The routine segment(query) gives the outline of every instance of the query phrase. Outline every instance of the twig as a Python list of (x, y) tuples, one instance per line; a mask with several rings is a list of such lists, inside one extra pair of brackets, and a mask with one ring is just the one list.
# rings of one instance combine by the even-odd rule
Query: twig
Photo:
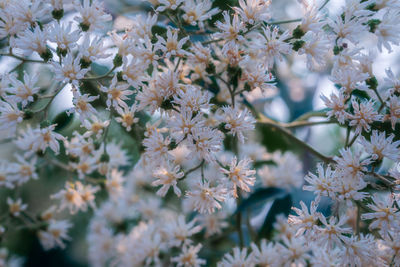
[(12, 53), (8, 53), (4, 54), (5, 53), (0, 53), (0, 56), (4, 56), (11, 57), (15, 58), (24, 62), (39, 63), (43, 64), (47, 64), (48, 63), (42, 60), (36, 60), (24, 58), (20, 56), (16, 55)]
[(322, 154), (300, 139), (298, 138), (285, 128), (280, 125), (276, 122), (261, 114), (259, 116), (260, 118), (258, 122), (259, 123), (265, 124), (271, 126), (271, 128), (275, 129), (300, 146), (322, 160), (326, 163), (332, 163), (336, 162), (333, 159)]
[(86, 77), (80, 80), (85, 81), (97, 80), (105, 78), (110, 78), (109, 76), (117, 67), (115, 66), (106, 73), (102, 75), (94, 77)]
[(202, 160), (201, 163), (194, 167), (184, 172), (185, 173), (183, 177), (179, 180), (183, 180), (184, 179), (191, 173), (203, 166), (205, 162), (206, 161)]

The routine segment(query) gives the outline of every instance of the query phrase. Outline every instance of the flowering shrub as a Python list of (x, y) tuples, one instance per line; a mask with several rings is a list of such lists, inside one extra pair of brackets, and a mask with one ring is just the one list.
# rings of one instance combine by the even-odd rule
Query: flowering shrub
[[(10, 156), (4, 148), (0, 165), (0, 186), (3, 211), (0, 216), (0, 267), (22, 263), (6, 250), (11, 241), (23, 243), (23, 236), (33, 232), (44, 250), (63, 248), (74, 240), (70, 235), (77, 217), (91, 215), (86, 237), (89, 263), (94, 266), (297, 266), (400, 266), (400, 148), (400, 81), (388, 65), (385, 78), (377, 77), (372, 67), (377, 54), (391, 52), (400, 42), (400, 0), (346, 0), (337, 17), (328, 14), (329, 0), (317, 4), (313, 1), (299, 0), (301, 19), (276, 20), (270, 0), (211, 1), (207, 0), (153, 0), (143, 4), (150, 10), (149, 14), (113, 18), (98, 0), (25, 0), (15, 1), (1, 0), (0, 5), (1, 60), (13, 60), (17, 65), (3, 64), (0, 86), (0, 128), (3, 147), (11, 146), (14, 152)], [(319, 96), (327, 108), (308, 112), (291, 122), (283, 122), (273, 118), (257, 101), (275, 98), (283, 88), (283, 81), (295, 64), (305, 66), (310, 73), (328, 72), (337, 89), (332, 94)], [(332, 154), (302, 138), (298, 128), (328, 127), (334, 125), (344, 133)], [(24, 199), (24, 193), (39, 183), (35, 202)], [(311, 192), (314, 201), (298, 200), (301, 189)], [(313, 156), (312, 164), (304, 167), (300, 155)], [(67, 101), (69, 94), (73, 99), (67, 109), (55, 111)], [(53, 192), (49, 192), (50, 179), (59, 181)], [(366, 43), (365, 36), (376, 41)]]

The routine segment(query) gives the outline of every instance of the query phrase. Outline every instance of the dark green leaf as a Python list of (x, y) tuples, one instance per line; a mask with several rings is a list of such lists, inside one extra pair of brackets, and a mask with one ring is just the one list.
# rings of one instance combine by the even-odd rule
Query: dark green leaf
[(51, 124), (57, 124), (55, 128), (55, 131), (59, 131), (63, 129), (69, 125), (72, 122), (73, 118), (73, 114), (68, 115), (66, 111), (62, 111), (64, 112), (59, 113), (53, 120)]
[(286, 137), (269, 126), (268, 125), (258, 124), (256, 128), (260, 134), (261, 142), (267, 149), (269, 152), (273, 152), (277, 150), (285, 151), (289, 150), (293, 148), (293, 146)]
[(237, 209), (236, 212), (241, 212), (245, 210), (251, 206), (258, 204), (267, 200), (275, 197), (282, 196), (285, 192), (283, 189), (279, 188), (271, 187), (267, 187), (269, 188), (262, 188), (257, 190), (248, 197), (247, 199), (243, 200)]
[(273, 229), (273, 225), (276, 220), (276, 216), (283, 213), (286, 217), (288, 215), (291, 209), (292, 205), (292, 198), (290, 194), (288, 194), (281, 198), (275, 199), (269, 211), (259, 232), (259, 236), (262, 238), (265, 237), (269, 239), (271, 235)]
[(367, 92), (362, 90), (356, 89), (352, 91), (351, 95), (362, 99), (363, 100), (369, 100), (370, 98), (370, 97)]

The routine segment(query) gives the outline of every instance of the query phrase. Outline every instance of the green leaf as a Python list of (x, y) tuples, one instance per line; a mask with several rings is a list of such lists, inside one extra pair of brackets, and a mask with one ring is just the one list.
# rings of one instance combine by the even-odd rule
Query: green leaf
[(276, 167), (277, 163), (272, 160), (263, 160), (261, 161), (255, 161), (253, 164), (255, 168), (258, 168), (264, 165), (275, 165)]
[(154, 25), (151, 30), (151, 31), (154, 36), (158, 35), (163, 37), (166, 36), (167, 30), (167, 28), (163, 26), (158, 25)]
[(279, 132), (270, 127), (270, 126), (262, 124), (257, 124), (256, 127), (259, 133), (261, 143), (266, 147), (269, 152), (273, 152), (279, 150), (283, 152), (289, 150), (293, 150), (293, 146), (289, 140), (283, 135)]
[(370, 100), (370, 97), (366, 91), (361, 90), (357, 89), (356, 89), (351, 92), (351, 95), (361, 99), (364, 100)]
[(241, 212), (256, 204), (258, 204), (274, 197), (278, 197), (283, 195), (285, 192), (283, 189), (279, 188), (271, 187), (267, 187), (269, 188), (261, 188), (257, 190), (253, 193), (246, 199), (241, 202), (236, 211), (236, 213)]
[(259, 236), (262, 237), (270, 238), (273, 229), (273, 225), (276, 220), (276, 216), (283, 213), (286, 217), (288, 215), (291, 209), (292, 205), (292, 198), (290, 194), (288, 194), (283, 197), (274, 200), (274, 201), (269, 211), (259, 232)]
[(66, 110), (60, 113), (53, 119), (51, 124), (57, 124), (55, 128), (55, 131), (59, 131), (63, 129), (69, 125), (72, 121), (74, 116), (73, 114), (68, 115)]

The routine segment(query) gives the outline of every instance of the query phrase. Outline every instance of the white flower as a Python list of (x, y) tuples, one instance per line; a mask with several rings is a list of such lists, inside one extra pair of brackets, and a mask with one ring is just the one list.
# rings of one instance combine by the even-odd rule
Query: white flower
[(190, 24), (193, 26), (197, 26), (195, 25), (199, 24), (200, 28), (204, 28), (203, 20), (204, 21), (205, 21), (211, 18), (211, 17), (219, 12), (219, 8), (213, 8), (212, 10), (212, 1), (208, 0), (187, 0), (183, 2), (182, 10), (185, 12), (182, 16), (186, 23)]
[(18, 19), (25, 23), (31, 24), (32, 25), (39, 21), (43, 19), (46, 19), (48, 12), (48, 6), (44, 5), (42, 1), (15, 1), (17, 2), (13, 2), (13, 4), (10, 8), (14, 16)]
[(241, 17), (244, 22), (250, 24), (254, 24), (260, 21), (266, 21), (270, 18), (269, 9), (271, 2), (270, 0), (264, 1), (266, 0), (239, 0), (240, 9), (239, 7), (233, 7), (233, 8)]
[(390, 54), (392, 51), (391, 45), (396, 45), (397, 47), (400, 43), (400, 33), (398, 25), (400, 21), (399, 16), (397, 11), (392, 11), (388, 10), (383, 17), (380, 23), (376, 27), (374, 33), (378, 38), (378, 48), (381, 53), (382, 51), (382, 46), (386, 48)]
[(36, 167), (35, 167), (37, 159), (36, 157), (32, 157), (29, 161), (25, 159), (21, 156), (17, 154), (15, 156), (17, 160), (17, 161), (14, 167), (15, 167), (13, 176), (13, 180), (19, 185), (25, 183), (31, 179), (38, 179), (38, 176), (36, 172)]
[(81, 210), (85, 210), (87, 206), (86, 206), (85, 202), (82, 197), (82, 196), (78, 190), (77, 185), (83, 185), (79, 182), (76, 182), (76, 184), (68, 182), (66, 182), (65, 187), (66, 188), (61, 190), (57, 193), (52, 195), (50, 199), (56, 199), (60, 200), (60, 204), (58, 210), (59, 211), (61, 211), (67, 208), (69, 209), (70, 214), (74, 214), (78, 211)]
[(11, 10), (7, 10), (3, 8), (0, 10), (1, 14), (2, 20), (0, 20), (0, 38), (4, 38), (8, 36), (14, 36), (25, 29), (26, 29), (28, 23), (22, 21), (15, 16)]
[(98, 29), (103, 29), (103, 23), (111, 20), (112, 19), (111, 15), (104, 13), (103, 3), (96, 0), (83, 0), (83, 4), (79, 1), (75, 6), (76, 10), (78, 11), (80, 16), (74, 18), (79, 24), (83, 31), (92, 31)]
[(23, 121), (24, 117), (24, 112), (19, 109), (17, 105), (14, 101), (10, 100), (6, 102), (0, 100), (0, 130), (7, 130), (11, 133), (14, 134), (16, 130), (17, 125)]
[(344, 249), (340, 252), (339, 256), (340, 260), (340, 266), (366, 266), (370, 265), (375, 266), (379, 266), (379, 258), (376, 254), (377, 250), (376, 245), (376, 241), (372, 235), (365, 235), (361, 234), (358, 236), (353, 235), (349, 237), (343, 236), (344, 244)]
[(280, 187), (285, 188), (290, 190), (294, 187), (299, 188), (303, 183), (303, 167), (301, 162), (296, 155), (290, 152), (285, 152), (284, 154), (276, 153), (272, 156), (272, 160), (276, 163), (276, 166), (265, 166), (258, 170), (258, 174), (264, 186), (271, 187)]
[(120, 36), (115, 30), (113, 31), (108, 33), (108, 34), (111, 38), (114, 44), (118, 49), (117, 55), (122, 56), (126, 56), (132, 53), (133, 49), (132, 40), (128, 39), (130, 37), (126, 34), (125, 34), (122, 36)]
[(345, 173), (343, 174), (352, 178), (359, 178), (363, 176), (363, 172), (367, 171), (367, 170), (366, 166), (371, 163), (371, 161), (367, 159), (368, 160), (362, 160), (361, 162), (361, 155), (362, 151), (358, 150), (354, 151), (354, 153), (349, 149), (351, 148), (343, 148), (339, 150), (340, 153), (340, 157), (335, 156), (334, 159), (336, 161), (337, 165), (337, 169), (341, 170)]
[(395, 96), (391, 96), (389, 100), (389, 101), (386, 102), (388, 106), (389, 110), (389, 114), (386, 115), (385, 118), (390, 120), (392, 128), (394, 131), (397, 122), (399, 121), (400, 117), (400, 97)]
[(264, 68), (262, 64), (256, 65), (251, 65), (247, 66), (243, 73), (243, 78), (247, 83), (249, 85), (251, 90), (259, 88), (262, 92), (265, 97), (269, 96), (277, 91), (277, 86), (276, 88), (274, 81), (275, 77)]
[(95, 135), (98, 140), (103, 134), (104, 130), (105, 129), (109, 126), (110, 122), (110, 120), (100, 120), (100, 118), (96, 116), (91, 116), (90, 119), (86, 119), (83, 121), (83, 125), (81, 125), (81, 127), (85, 127), (87, 130), (85, 134), (83, 135), (86, 137), (88, 137), (92, 135)]
[(268, 67), (270, 69), (272, 68), (275, 60), (283, 61), (282, 55), (286, 55), (291, 53), (291, 45), (284, 41), (290, 38), (290, 34), (288, 30), (279, 35), (279, 28), (277, 27), (268, 26), (263, 28), (263, 34), (259, 34), (254, 44), (249, 44), (255, 49), (260, 49)]
[(336, 35), (338, 39), (338, 45), (342, 45), (347, 39), (354, 44), (358, 44), (361, 36), (366, 33), (367, 29), (365, 25), (363, 25), (363, 20), (358, 19), (358, 17), (354, 17), (353, 14), (345, 13), (341, 13), (344, 15), (339, 15), (334, 18), (329, 24), (332, 28)]
[(215, 235), (219, 235), (223, 230), (225, 228), (229, 225), (226, 220), (227, 215), (225, 213), (221, 212), (215, 212), (217, 213), (209, 214), (199, 214), (196, 218), (198, 221), (200, 226), (205, 229), (205, 237), (207, 238)]
[(232, 21), (229, 14), (227, 11), (224, 11), (223, 14), (224, 19), (224, 23), (220, 22), (222, 21), (217, 21), (215, 25), (221, 32), (217, 33), (214, 34), (214, 38), (218, 39), (222, 39), (226, 41), (229, 45), (233, 45), (237, 42), (242, 42), (246, 39), (241, 35), (243, 30), (245, 30), (245, 26), (240, 20), (238, 14), (234, 14)]
[(127, 34), (137, 40), (140, 39), (146, 39), (150, 40), (153, 35), (151, 30), (153, 26), (157, 23), (158, 18), (157, 14), (154, 14), (148, 13), (146, 18), (141, 14), (135, 15), (132, 19), (132, 27), (127, 29)]
[(317, 196), (316, 201), (318, 202), (322, 196), (326, 196), (333, 197), (334, 192), (335, 180), (337, 178), (336, 171), (331, 169), (330, 165), (326, 167), (326, 170), (324, 170), (323, 166), (320, 162), (317, 166), (317, 170), (318, 176), (310, 172), (304, 178), (309, 184), (303, 186), (303, 190), (309, 191), (313, 191)]
[(78, 178), (81, 179), (82, 179), (87, 175), (91, 174), (97, 167), (97, 162), (96, 158), (92, 157), (81, 157), (78, 162), (71, 162), (70, 165), (72, 168), (72, 169), (77, 171), (78, 173)]
[(346, 224), (349, 218), (343, 214), (339, 220), (334, 216), (331, 216), (328, 222), (323, 214), (319, 214), (319, 218), (323, 225), (321, 226), (316, 226), (316, 231), (317, 235), (315, 238), (317, 242), (323, 246), (327, 243), (329, 248), (333, 248), (335, 243), (339, 248), (342, 244), (342, 240), (343, 234), (348, 234), (352, 233), (352, 229), (347, 227), (345, 228), (341, 227)]
[(159, 5), (156, 10), (158, 12), (162, 12), (166, 10), (167, 9), (175, 10), (180, 4), (184, 2), (184, 0), (158, 0), (156, 1), (160, 4)]
[(157, 35), (158, 40), (156, 44), (155, 45), (155, 49), (159, 49), (166, 55), (164, 56), (168, 58), (172, 56), (182, 57), (188, 54), (189, 53), (182, 49), (182, 47), (189, 39), (189, 37), (185, 37), (178, 41), (178, 30), (173, 30), (170, 28), (168, 28), (167, 33), (167, 40), (166, 40), (162, 37)]
[(311, 257), (307, 252), (309, 251), (309, 247), (306, 242), (305, 238), (298, 238), (292, 237), (288, 238), (283, 236), (283, 246), (281, 243), (277, 243), (278, 254), (280, 255), (279, 260), (280, 266), (307, 266), (306, 260), (307, 260)]
[(168, 123), (170, 127), (171, 131), (171, 135), (173, 136), (176, 141), (176, 143), (180, 143), (183, 139), (187, 138), (187, 142), (192, 142), (193, 138), (192, 139), (192, 134), (195, 128), (200, 128), (204, 127), (205, 121), (202, 113), (195, 114), (194, 116), (192, 110), (184, 110), (174, 116), (169, 118)]
[(384, 85), (390, 88), (389, 90), (390, 94), (395, 94), (393, 93), (399, 92), (400, 94), (400, 79), (398, 79), (390, 68), (389, 68), (385, 70), (387, 77), (384, 78)]
[(52, 42), (56, 43), (60, 53), (62, 54), (68, 52), (66, 51), (70, 51), (76, 46), (80, 36), (78, 30), (72, 31), (72, 22), (70, 22), (67, 26), (56, 23), (53, 24), (49, 31), (49, 40)]
[(400, 151), (399, 147), (400, 141), (392, 142), (395, 137), (393, 134), (389, 135), (386, 139), (386, 132), (378, 132), (377, 130), (373, 130), (370, 139), (370, 143), (362, 136), (360, 140), (360, 144), (364, 147), (365, 151), (370, 155), (372, 159), (377, 161), (381, 160), (386, 157), (394, 161), (399, 160)]
[(202, 158), (209, 162), (215, 162), (215, 154), (221, 150), (223, 137), (222, 133), (220, 131), (213, 129), (209, 127), (197, 128), (197, 127), (192, 129), (192, 133), (193, 143), (187, 143), (188, 147), (192, 153)]
[(231, 162), (228, 169), (220, 168), (220, 171), (225, 174), (229, 178), (229, 182), (233, 184), (233, 195), (236, 199), (238, 196), (237, 191), (237, 187), (247, 192), (250, 192), (250, 187), (248, 186), (253, 186), (256, 180), (255, 176), (256, 172), (255, 170), (251, 170), (249, 165), (252, 163), (252, 159), (246, 158), (238, 162), (236, 157), (234, 157)]
[(369, 74), (368, 73), (364, 73), (359, 69), (355, 68), (351, 66), (343, 66), (341, 67), (335, 68), (332, 70), (331, 81), (341, 86), (343, 92), (340, 93), (345, 93), (350, 94), (353, 90), (357, 88), (362, 89), (366, 89), (366, 85), (362, 83), (369, 78)]
[(51, 63), (54, 68), (55, 78), (55, 80), (61, 82), (70, 83), (78, 88), (79, 84), (79, 80), (84, 78), (85, 74), (90, 70), (85, 68), (82, 69), (80, 65), (80, 59), (79, 57), (73, 58), (72, 54), (68, 52), (67, 56), (62, 59), (62, 64), (60, 65), (59, 63), (53, 62)]
[(333, 117), (337, 119), (340, 124), (344, 124), (346, 119), (348, 119), (350, 115), (346, 111), (346, 102), (349, 98), (341, 91), (340, 91), (338, 96), (333, 93), (331, 93), (330, 98), (327, 97), (321, 94), (321, 98), (324, 102), (327, 107), (331, 109), (332, 110), (327, 111), (328, 118), (332, 118)]
[(166, 226), (164, 231), (168, 238), (169, 244), (174, 247), (178, 247), (182, 245), (186, 245), (191, 243), (190, 237), (195, 234), (201, 231), (201, 226), (196, 225), (196, 218), (186, 223), (184, 215), (180, 215), (176, 218), (173, 218)]
[(73, 90), (73, 99), (72, 101), (74, 105), (74, 107), (69, 110), (68, 113), (78, 113), (79, 115), (80, 120), (83, 121), (88, 118), (92, 117), (92, 116), (97, 114), (97, 113), (96, 109), (89, 103), (99, 98), (100, 97), (99, 95), (93, 96), (89, 96), (89, 94), (85, 94), (81, 95), (77, 90)]
[(101, 86), (100, 90), (106, 93), (107, 95), (107, 99), (106, 103), (109, 110), (111, 106), (111, 105), (116, 109), (120, 106), (124, 108), (128, 106), (127, 105), (124, 101), (125, 100), (129, 100), (128, 96), (133, 94), (134, 92), (133, 90), (129, 90), (129, 85), (125, 83), (118, 83), (116, 74), (114, 76), (110, 85), (107, 87)]
[(20, 198), (15, 201), (9, 197), (7, 199), (7, 203), (9, 208), (9, 212), (10, 212), (12, 216), (16, 217), (20, 216), (21, 212), (25, 211), (27, 208), (27, 204), (23, 204), (21, 199)]
[(356, 100), (352, 100), (352, 106), (354, 110), (354, 115), (350, 115), (350, 121), (349, 125), (352, 126), (356, 126), (355, 133), (356, 135), (360, 134), (363, 129), (365, 132), (369, 132), (371, 128), (371, 124), (375, 121), (381, 121), (383, 115), (379, 115), (377, 111), (376, 111), (374, 107), (374, 103), (371, 99), (367, 102), (358, 103)]
[(374, 220), (369, 226), (369, 230), (378, 229), (383, 236), (387, 236), (389, 230), (394, 229), (398, 230), (399, 226), (398, 221), (399, 223), (400, 217), (398, 213), (397, 214), (398, 209), (394, 205), (394, 198), (390, 195), (384, 198), (379, 198), (378, 195), (372, 196), (372, 203), (366, 205), (372, 212), (362, 214), (360, 219), (367, 220)]
[(123, 57), (122, 76), (123, 79), (128, 82), (129, 85), (136, 89), (137, 89), (142, 86), (143, 86), (143, 82), (146, 80), (145, 71), (147, 67), (147, 64), (145, 64), (136, 58), (130, 61), (129, 61), (127, 57)]
[(101, 59), (106, 58), (110, 56), (110, 54), (106, 54), (106, 49), (103, 45), (104, 43), (102, 39), (98, 36), (96, 36), (91, 39), (91, 35), (87, 33), (84, 37), (82, 44), (80, 44), (78, 48), (79, 52), (77, 58), (81, 58), (82, 60), (88, 64), (98, 59)]
[(65, 220), (58, 221), (54, 220), (51, 220), (45, 231), (44, 230), (38, 231), (38, 235), (40, 242), (45, 250), (49, 250), (58, 247), (63, 248), (61, 249), (65, 248), (64, 240), (70, 240), (70, 238), (67, 234), (68, 229), (72, 227), (72, 224)]
[(313, 32), (307, 32), (302, 38), (305, 42), (301, 48), (297, 51), (300, 55), (305, 54), (307, 57), (307, 65), (308, 69), (313, 70), (317, 67), (315, 66), (321, 67), (325, 66), (327, 57), (326, 56), (331, 47), (331, 41), (321, 34), (317, 34)]
[(157, 180), (153, 181), (151, 185), (156, 186), (162, 185), (162, 187), (157, 191), (157, 195), (164, 197), (167, 193), (170, 187), (172, 186), (175, 194), (179, 197), (181, 196), (181, 190), (178, 188), (177, 183), (179, 178), (180, 180), (183, 176), (184, 178), (184, 173), (180, 170), (180, 166), (176, 166), (172, 165), (168, 163), (162, 166), (161, 166), (153, 172), (153, 177), (157, 178)]
[(15, 144), (21, 149), (27, 152), (28, 157), (34, 153), (39, 151), (44, 152), (48, 147), (52, 150), (57, 154), (59, 153), (60, 146), (58, 142), (59, 140), (61, 141), (65, 140), (63, 136), (55, 132), (54, 131), (56, 124), (43, 128), (39, 128), (33, 129), (29, 127), (23, 132), (21, 137), (19, 137)]
[(124, 106), (122, 110), (122, 108), (118, 106), (116, 109), (119, 115), (119, 117), (116, 117), (115, 120), (120, 123), (125, 127), (127, 131), (131, 131), (133, 125), (139, 121), (139, 118), (137, 118), (134, 116), (137, 110), (137, 106), (135, 105), (130, 106), (132, 107)]
[(4, 160), (0, 160), (0, 187), (4, 186), (5, 187), (10, 189), (14, 188), (13, 180), (13, 176), (12, 175), (15, 171), (14, 166), (15, 168), (15, 165), (9, 162), (3, 161)]
[(123, 192), (124, 188), (123, 187), (123, 183), (125, 180), (122, 175), (122, 172), (120, 172), (116, 169), (112, 169), (109, 175), (107, 175), (107, 179), (105, 184), (107, 189), (107, 190), (111, 196), (117, 199)]
[(299, 226), (296, 236), (299, 236), (305, 234), (312, 237), (314, 232), (314, 229), (320, 216), (320, 214), (317, 210), (318, 204), (313, 201), (312, 201), (310, 206), (310, 210), (309, 212), (307, 207), (303, 201), (299, 201), (302, 209), (301, 210), (297, 208), (293, 207), (292, 208), (296, 213), (298, 215), (289, 215), (288, 221), (290, 225), (291, 224), (296, 225), (298, 228)]
[(217, 267), (228, 267), (239, 266), (254, 267), (255, 263), (253, 262), (252, 258), (247, 255), (247, 248), (239, 249), (241, 248), (237, 247), (233, 248), (233, 254), (228, 253), (224, 255), (223, 260), (217, 263)]
[(7, 97), (8, 99), (12, 99), (14, 102), (23, 104), (22, 105), (22, 107), (25, 107), (29, 102), (33, 102), (34, 100), (34, 95), (38, 93), (40, 88), (35, 86), (38, 80), (38, 76), (36, 75), (31, 75), (31, 76), (26, 72), (24, 72), (24, 75), (23, 82), (19, 80), (12, 76), (11, 75), (10, 80), (12, 87), (7, 88), (7, 92), (14, 95), (8, 96)]
[(164, 138), (162, 134), (157, 129), (152, 131), (151, 131), (149, 136), (143, 140), (143, 146), (145, 147), (145, 151), (144, 155), (145, 157), (149, 157), (151, 161), (157, 161), (168, 155), (168, 147), (170, 143), (170, 138), (168, 137)]
[(221, 185), (215, 186), (210, 186), (210, 183), (207, 181), (202, 181), (197, 183), (192, 191), (187, 191), (186, 194), (194, 209), (195, 210), (201, 213), (210, 213), (208, 214), (214, 213), (215, 209), (221, 209), (222, 207), (220, 203), (225, 201), (226, 196), (228, 192), (226, 188)]
[(237, 136), (240, 142), (244, 143), (245, 138), (243, 133), (247, 131), (252, 131), (255, 127), (255, 119), (251, 116), (249, 111), (245, 108), (241, 111), (236, 105), (235, 109), (230, 106), (222, 107), (223, 113), (223, 117), (222, 121), (225, 123), (224, 128), (230, 132), (233, 136)]
[(211, 98), (211, 95), (206, 91), (199, 90), (199, 88), (195, 86), (189, 85), (184, 87), (184, 89), (180, 90), (178, 90), (176, 94), (174, 96), (174, 101), (173, 99), (174, 104), (179, 105), (179, 109), (182, 110), (190, 110), (193, 112), (198, 112), (203, 109), (203, 110), (207, 110), (210, 106), (209, 102)]
[(182, 248), (182, 252), (178, 256), (171, 258), (172, 262), (176, 262), (177, 263), (177, 267), (198, 267), (205, 264), (207, 262), (203, 259), (198, 258), (198, 253), (202, 247), (202, 246), (203, 245), (199, 244), (195, 246), (185, 246)]
[(39, 26), (36, 26), (32, 31), (28, 28), (24, 31), (18, 34), (18, 38), (14, 39), (15, 44), (14, 45), (19, 48), (29, 53), (37, 52), (41, 56), (46, 54), (48, 51), (47, 45), (46, 44), (48, 39), (48, 35), (47, 28), (44, 28), (44, 30), (41, 30)]
[(308, 32), (312, 32), (319, 33), (323, 30), (324, 23), (321, 19), (321, 17), (318, 6), (313, 2), (310, 3), (310, 1), (304, 0), (300, 0), (299, 3), (301, 4), (303, 11), (304, 14), (302, 18), (301, 23), (299, 27), (304, 33)]
[(264, 239), (262, 239), (260, 243), (260, 247), (256, 247), (258, 246), (254, 243), (251, 243), (252, 252), (251, 253), (249, 257), (253, 259), (255, 263), (259, 266), (275, 266), (277, 265), (277, 261), (276, 256), (278, 252), (275, 246), (272, 242), (268, 242)]

